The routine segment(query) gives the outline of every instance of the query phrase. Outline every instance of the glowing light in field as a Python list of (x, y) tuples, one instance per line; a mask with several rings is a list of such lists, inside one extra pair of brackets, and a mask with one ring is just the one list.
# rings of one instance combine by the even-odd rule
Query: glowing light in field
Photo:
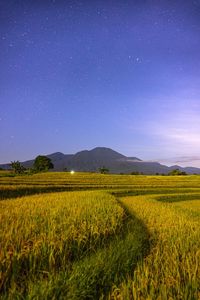
[(69, 172), (72, 174), (76, 173), (72, 170)]

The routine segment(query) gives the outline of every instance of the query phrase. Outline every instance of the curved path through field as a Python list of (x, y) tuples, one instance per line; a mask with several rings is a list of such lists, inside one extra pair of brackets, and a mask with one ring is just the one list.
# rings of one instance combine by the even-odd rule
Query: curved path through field
[(122, 203), (128, 208), (130, 213), (139, 218), (146, 226), (150, 233), (150, 239), (151, 249), (149, 254), (142, 261), (138, 263), (132, 278), (117, 287), (113, 287), (109, 299), (180, 299), (189, 300), (200, 299), (200, 229), (200, 204), (199, 197), (195, 198), (193, 194), (184, 195), (163, 195), (161, 196), (155, 195), (127, 197), (122, 198)]

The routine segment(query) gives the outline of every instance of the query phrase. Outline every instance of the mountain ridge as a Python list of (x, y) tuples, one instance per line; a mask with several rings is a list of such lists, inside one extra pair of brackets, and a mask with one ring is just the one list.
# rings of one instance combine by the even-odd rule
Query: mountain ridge
[[(99, 168), (104, 166), (110, 170), (110, 173), (122, 173), (129, 174), (133, 172), (137, 172), (147, 174), (153, 174), (160, 173), (165, 174), (169, 173), (173, 169), (177, 168), (190, 174), (197, 173), (195, 174), (200, 174), (200, 168), (191, 167), (187, 167), (173, 166), (169, 167), (158, 162), (148, 162), (144, 161), (139, 158), (135, 157), (128, 157), (110, 148), (104, 147), (97, 147), (90, 150), (83, 150), (78, 152), (74, 154), (64, 154), (61, 152), (56, 152), (51, 154), (45, 155), (51, 159), (54, 166), (54, 171), (59, 171), (70, 170), (86, 172), (98, 172)], [(34, 159), (22, 162), (22, 165), (27, 168), (32, 168), (34, 161)], [(10, 169), (10, 164), (6, 164), (0, 164), (0, 167), (4, 169)]]

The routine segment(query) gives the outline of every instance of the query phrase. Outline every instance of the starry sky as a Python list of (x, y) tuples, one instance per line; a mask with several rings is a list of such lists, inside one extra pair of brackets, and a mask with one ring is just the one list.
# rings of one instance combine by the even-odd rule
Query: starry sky
[(0, 163), (16, 160), (22, 161), (33, 158), (40, 154), (47, 154), (55, 152), (71, 153), (100, 146), (109, 147), (127, 156), (136, 156), (145, 160), (156, 160), (169, 164), (179, 161), (180, 165), (189, 165), (200, 166), (200, 1), (135, 0), (68, 1), (56, 0), (8, 0), (0, 2)]

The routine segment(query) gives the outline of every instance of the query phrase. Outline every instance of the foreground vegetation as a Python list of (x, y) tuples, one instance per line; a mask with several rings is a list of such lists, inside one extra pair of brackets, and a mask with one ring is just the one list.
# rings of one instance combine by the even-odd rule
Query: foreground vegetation
[(71, 175), (67, 173), (47, 173), (22, 176), (14, 176), (8, 172), (1, 172), (0, 178), (0, 221), (2, 225), (0, 229), (0, 285), (1, 299), (199, 299), (200, 277), (200, 235), (199, 231), (200, 223), (200, 176), (175, 176), (171, 177), (157, 176), (110, 175), (80, 173)]
[(179, 209), (177, 209), (177, 204), (157, 201), (156, 196), (148, 196), (126, 197), (121, 200), (129, 210), (131, 214), (135, 215), (146, 224), (149, 231), (151, 247), (150, 253), (141, 261), (138, 264), (133, 277), (126, 282), (122, 283), (117, 289), (113, 287), (112, 295), (114, 299), (128, 299), (126, 298), (136, 299), (200, 299), (199, 289), (200, 285), (200, 218), (200, 211), (196, 213), (196, 218), (191, 212), (196, 206), (200, 209), (200, 201), (190, 200), (190, 195), (188, 195), (188, 201), (186, 206), (190, 208), (188, 211), (184, 209), (185, 203), (178, 202)]

